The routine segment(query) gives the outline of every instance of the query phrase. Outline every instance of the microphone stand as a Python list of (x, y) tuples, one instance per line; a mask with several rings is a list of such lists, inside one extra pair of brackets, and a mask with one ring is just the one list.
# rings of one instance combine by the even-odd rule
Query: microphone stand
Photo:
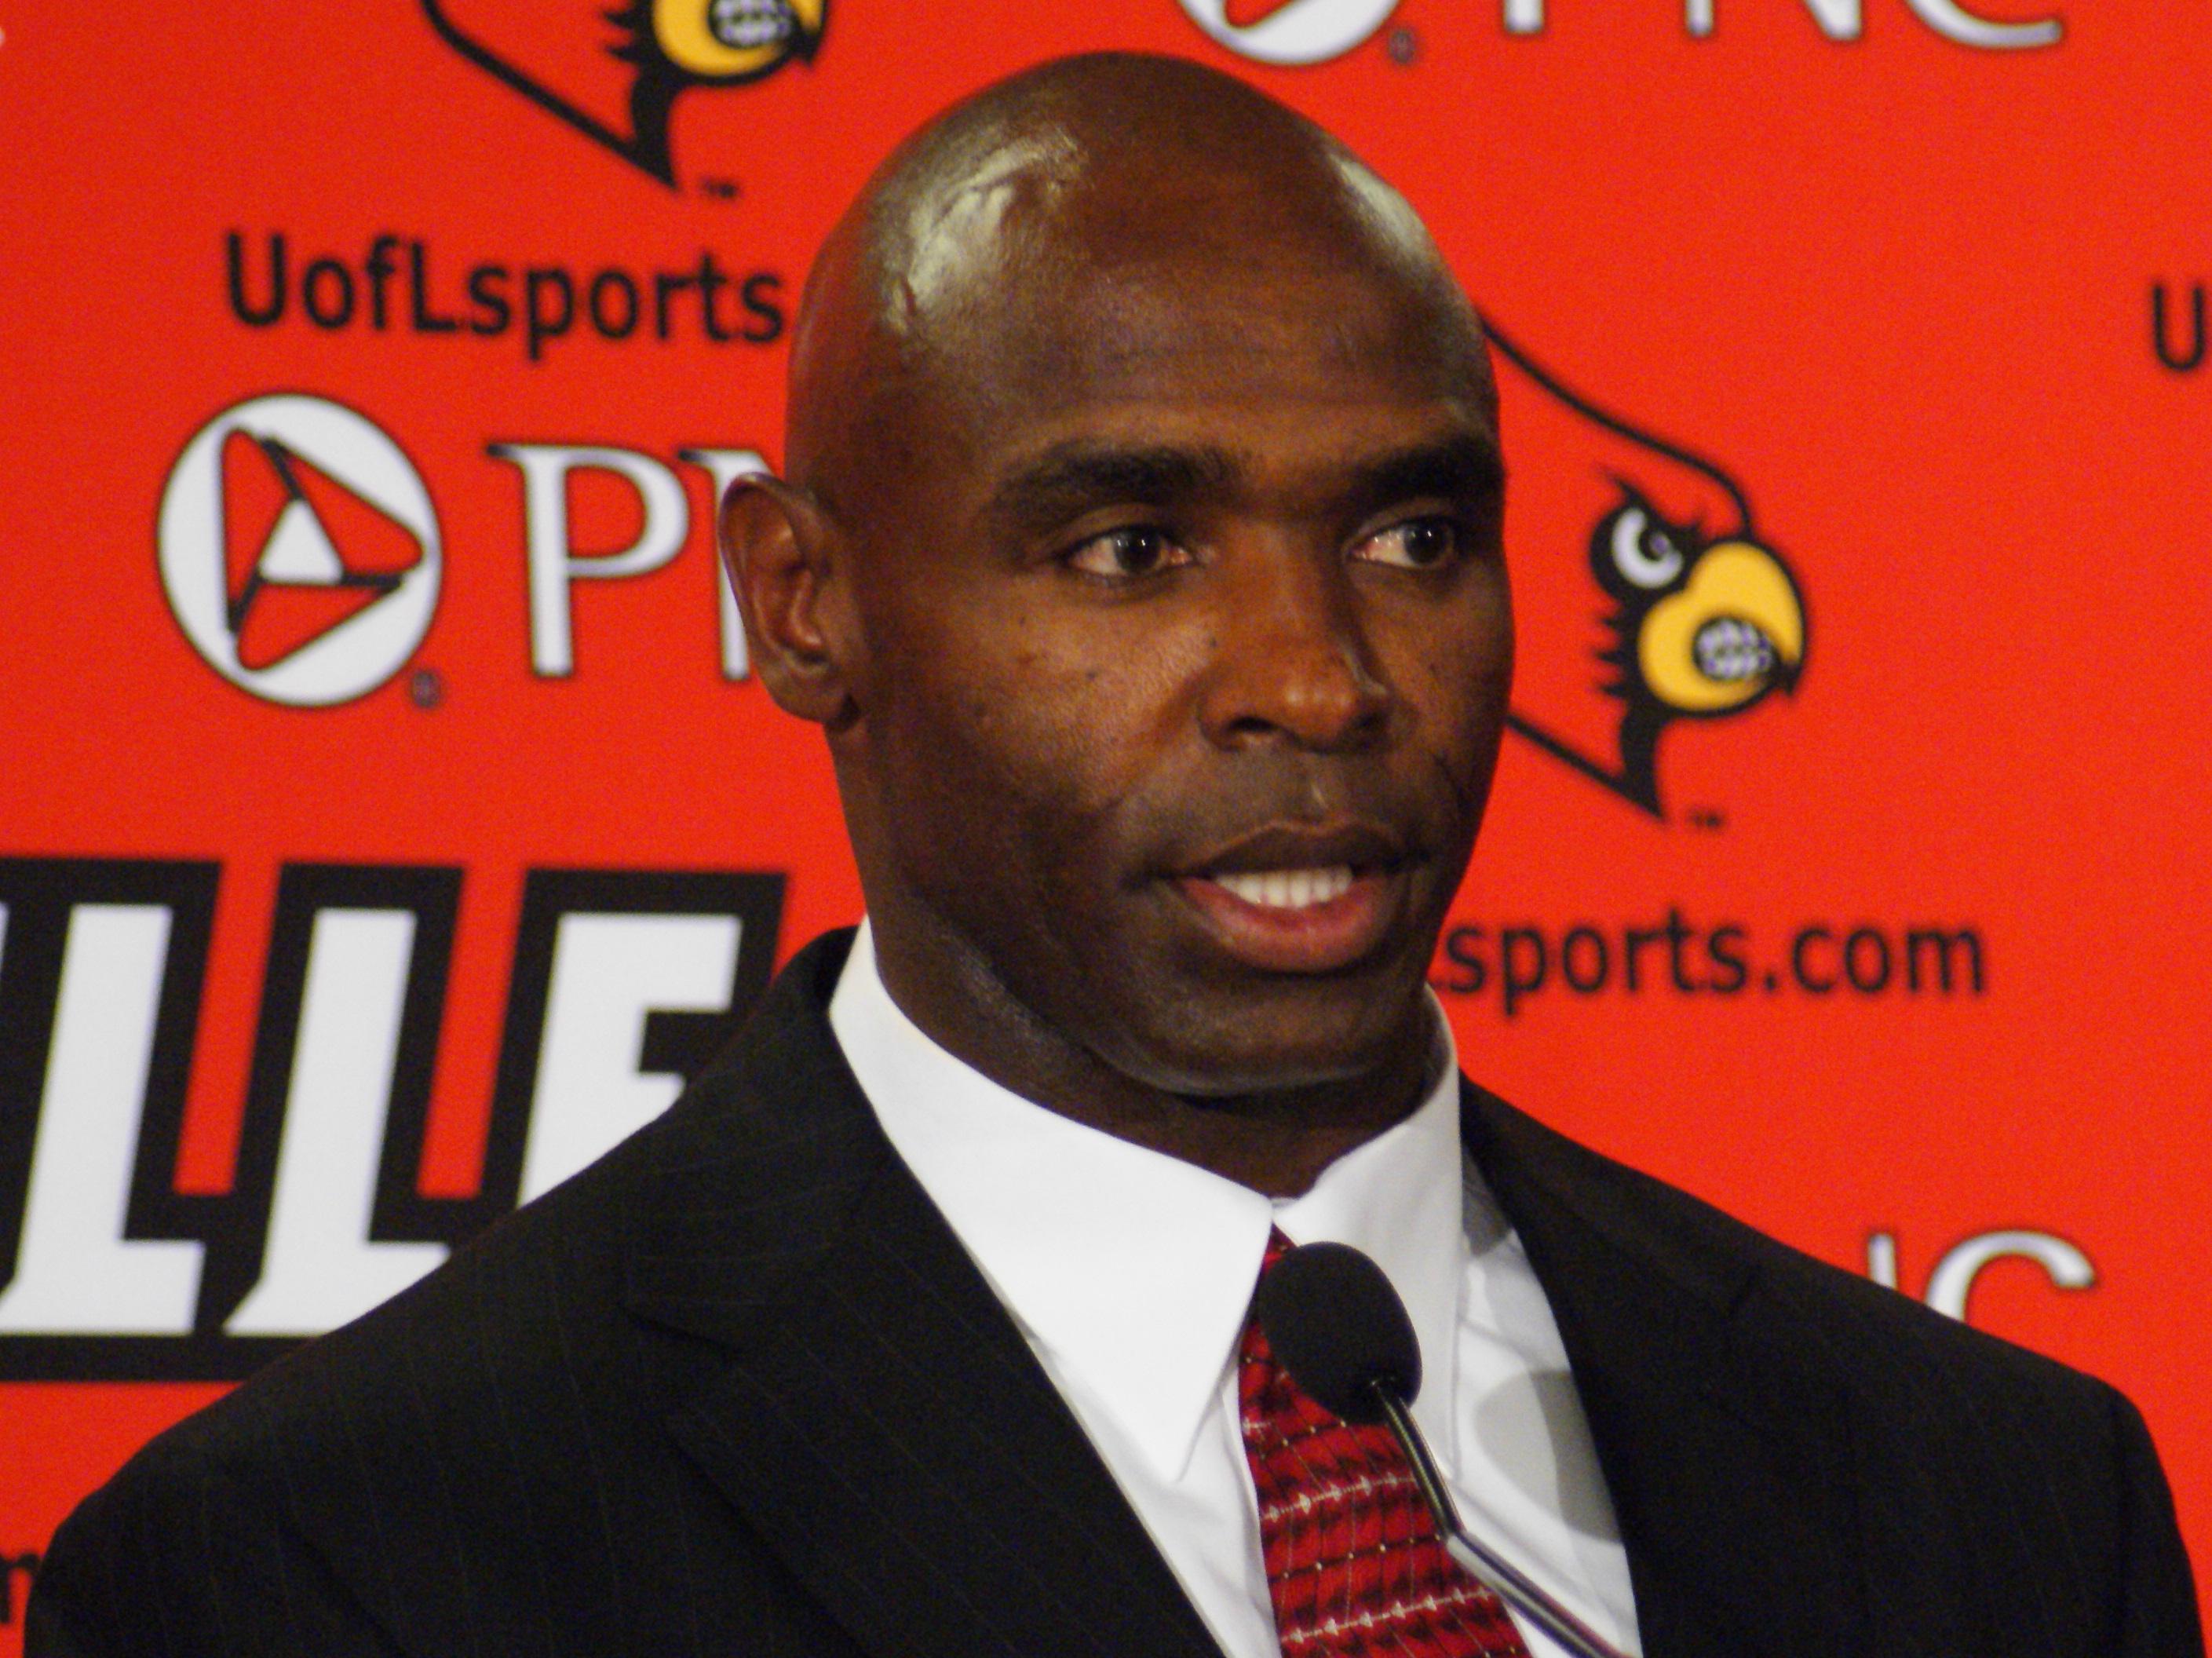
[(1431, 1512), (1448, 1554), (1458, 1565), (1511, 1608), (1578, 1658), (1626, 1658), (1623, 1655), (1512, 1564), (1465, 1531), (1450, 1494), (1405, 1403), (1394, 1388), (1379, 1378), (1368, 1383), (1368, 1389), (1381, 1415), (1406, 1455), (1419, 1491)]

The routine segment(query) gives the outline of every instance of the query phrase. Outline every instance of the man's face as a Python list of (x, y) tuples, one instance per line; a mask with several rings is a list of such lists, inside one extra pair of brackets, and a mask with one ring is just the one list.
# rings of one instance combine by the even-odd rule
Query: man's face
[(1419, 1037), (1424, 975), (1481, 817), (1507, 700), (1512, 635), (1500, 544), (1501, 475), (1483, 367), (1433, 306), (1357, 267), (1210, 237), (1160, 252), (1138, 234), (1087, 250), (978, 316), (915, 419), (912, 449), (891, 462), (850, 538), (848, 580), (866, 652), (852, 684), (860, 719), (837, 743), (856, 843), (927, 916), (951, 978), (978, 965), (1049, 1028), (1146, 1085), (1200, 1096), (1289, 1087), (1359, 1075)]

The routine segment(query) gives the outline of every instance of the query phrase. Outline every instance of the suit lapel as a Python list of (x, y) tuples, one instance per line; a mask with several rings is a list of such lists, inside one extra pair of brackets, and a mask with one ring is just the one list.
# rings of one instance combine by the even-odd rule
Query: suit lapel
[(950, 1229), (884, 1139), (836, 1047), (823, 1011), (844, 949), (841, 939), (811, 947), (786, 972), (725, 1070), (702, 1085), (699, 1108), (666, 1139), (653, 1210), (630, 1252), (626, 1303), (635, 1316), (712, 1344), (696, 1384), (667, 1423), (677, 1441), (821, 1601), (867, 1648), (884, 1655), (1091, 1653), (1218, 1658), (1209, 1635), (1089, 1442)]
[[(823, 1010), (845, 950), (835, 938), (794, 959), (726, 1061), (665, 1125), (652, 1198), (629, 1252), (625, 1303), (635, 1317), (705, 1343), (670, 1433), (815, 1596), (866, 1648), (884, 1655), (1084, 1653), (1218, 1658), (1218, 1649), (1088, 1441), (950, 1229), (885, 1141), (835, 1045)], [(1763, 1291), (1753, 1261), (1698, 1206), (1586, 1151), (1470, 1087), (1464, 1114), (1469, 1146), (1522, 1239), (1557, 1318), (1626, 1546), (1646, 1658), (1839, 1658), (1863, 1648), (1847, 1417), (1812, 1327)]]
[(1847, 1415), (1814, 1327), (1765, 1291), (1753, 1257), (1717, 1230), (1727, 1224), (1697, 1204), (1570, 1143), (1470, 1085), (1463, 1117), (1471, 1151), (1522, 1237), (1559, 1327), (1626, 1544), (1646, 1658), (1837, 1658), (1862, 1648), (1863, 1612)]

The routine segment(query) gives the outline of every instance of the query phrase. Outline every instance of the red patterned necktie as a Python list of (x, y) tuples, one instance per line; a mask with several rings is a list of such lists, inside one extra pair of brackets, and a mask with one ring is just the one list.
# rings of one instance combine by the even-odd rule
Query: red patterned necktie
[[(1284, 1658), (1476, 1658), (1477, 1654), (1528, 1658), (1528, 1651), (1500, 1600), (1457, 1567), (1445, 1552), (1403, 1455), (1385, 1425), (1348, 1425), (1302, 1391), (1276, 1361), (1255, 1320), (1246, 1327), (1240, 1351), (1239, 1396), (1242, 1431), (1259, 1499), (1262, 1552)], [(1270, 1236), (1262, 1273), (1293, 1246), (1279, 1230)]]

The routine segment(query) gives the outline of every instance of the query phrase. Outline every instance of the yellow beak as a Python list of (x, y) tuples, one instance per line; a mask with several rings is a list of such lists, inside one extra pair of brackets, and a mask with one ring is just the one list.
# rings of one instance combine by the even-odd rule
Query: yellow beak
[(768, 3), (737, 8), (740, 15), (734, 24), (717, 33), (709, 18), (714, 0), (653, 0), (653, 27), (662, 52), (677, 66), (701, 81), (740, 81), (756, 78), (792, 56), (810, 58), (820, 37), (826, 0), (786, 0), (782, 8)]
[(1791, 689), (1803, 661), (1806, 629), (1802, 604), (1790, 573), (1770, 550), (1751, 541), (1717, 543), (1698, 558), (1686, 585), (1654, 606), (1638, 634), (1636, 647), (1642, 678), (1663, 704), (1682, 714), (1712, 716), (1744, 706), (1773, 687)]

